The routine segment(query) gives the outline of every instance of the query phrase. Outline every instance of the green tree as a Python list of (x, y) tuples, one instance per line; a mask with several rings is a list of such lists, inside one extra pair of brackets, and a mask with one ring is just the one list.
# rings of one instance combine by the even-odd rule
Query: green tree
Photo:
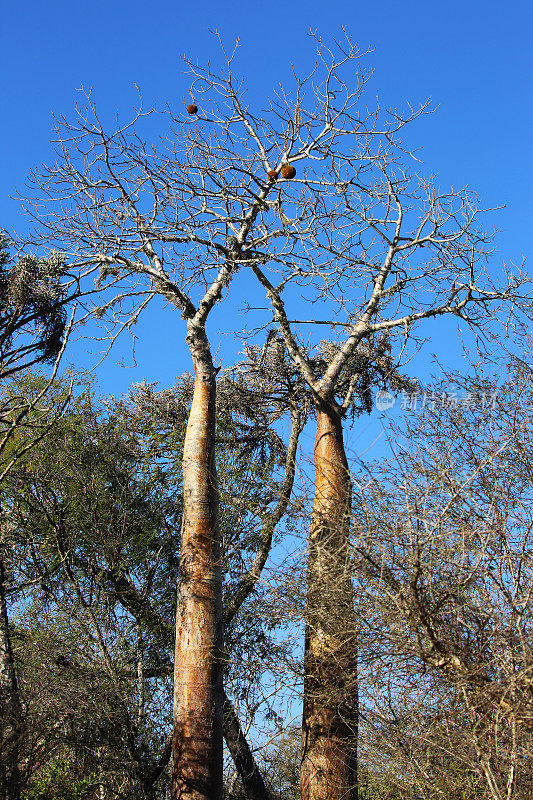
[[(87, 771), (101, 771), (110, 797), (122, 780), (148, 798), (154, 797), (169, 760), (168, 715), (172, 689), (171, 682), (175, 589), (179, 575), (178, 536), (182, 507), (181, 453), (194, 380), (186, 374), (172, 390), (158, 392), (149, 383), (136, 386), (128, 398), (118, 401), (97, 401), (91, 384), (80, 378), (75, 399), (54, 428), (54, 436), (38, 442), (5, 478), (3, 486), (4, 505), (8, 509), (13, 546), (9, 564), (13, 596), (24, 597), (26, 610), (15, 630), (25, 701), (32, 723), (20, 758), (26, 771), (25, 782), (41, 763), (44, 767), (55, 754), (99, 753), (97, 761), (85, 758)], [(222, 453), (221, 492), (226, 501), (221, 525), (226, 555), (224, 566), (228, 614), (228, 671), (235, 686), (245, 678), (236, 649), (251, 651), (258, 640), (268, 651), (268, 638), (257, 615), (238, 613), (243, 604), (250, 603), (278, 521), (287, 509), (294, 473), (297, 440), (302, 424), (303, 407), (295, 412), (288, 452), (272, 425), (284, 411), (279, 400), (275, 409), (251, 403), (244, 386), (229, 378), (222, 381), (218, 445)], [(252, 791), (262, 785), (228, 700), (226, 736)], [(12, 447), (22, 445), (27, 430), (21, 429)], [(59, 400), (66, 388), (60, 381), (54, 389)], [(39, 688), (41, 674), (48, 675), (46, 691)], [(52, 707), (56, 724), (50, 727)]]
[[(20, 457), (39, 438), (44, 436), (52, 423), (49, 415), (47, 426), (34, 419), (31, 436), (22, 449), (13, 450), (12, 443), (21, 426), (28, 425), (27, 418), (31, 410), (41, 408), (56, 371), (68, 337), (65, 306), (70, 298), (64, 284), (64, 262), (54, 254), (45, 259), (24, 255), (14, 260), (9, 251), (10, 241), (7, 235), (0, 231), (0, 378), (2, 382), (35, 364), (53, 362), (52, 376), (30, 400), (24, 393), (4, 395), (0, 408), (0, 482)], [(8, 608), (6, 598), (6, 550), (9, 544), (4, 509), (0, 508), (0, 799), (18, 800), (20, 790), (19, 759), (19, 743), (24, 724), (23, 713), (9, 632)], [(55, 408), (56, 413), (61, 414), (64, 404)]]
[[(134, 621), (126, 619), (115, 601), (101, 590), (99, 580), (102, 570), (128, 577), (146, 591), (156, 567), (166, 593), (159, 592), (159, 602), (171, 608), (177, 571), (177, 558), (159, 559), (159, 551), (170, 548), (170, 528), (181, 509), (181, 501), (169, 490), (163, 471), (151, 470), (139, 445), (94, 398), (91, 388), (82, 382), (82, 391), (63, 418), (55, 423), (53, 439), (42, 439), (15, 466), (3, 482), (3, 505), (9, 512), (10, 537), (14, 545), (11, 553), (12, 593), (25, 598), (26, 626), (18, 635), (21, 675), (27, 712), (25, 745), (19, 757), (28, 778), (35, 767), (35, 756), (44, 761), (67, 741), (79, 748), (106, 751), (106, 772), (133, 774), (142, 787), (156, 769), (162, 722), (155, 726), (142, 709), (145, 698), (138, 670), (146, 661), (148, 673), (167, 674), (169, 658), (161, 668), (161, 653), (146, 631), (142, 642)], [(45, 689), (40, 685), (42, 673), (48, 676)], [(56, 391), (60, 397), (65, 385), (58, 384)]]

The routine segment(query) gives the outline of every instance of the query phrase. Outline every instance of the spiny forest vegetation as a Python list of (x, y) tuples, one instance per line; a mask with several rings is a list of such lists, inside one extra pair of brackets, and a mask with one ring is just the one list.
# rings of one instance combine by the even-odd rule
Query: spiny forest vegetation
[[(107, 128), (90, 96), (72, 119), (57, 120), (56, 160), (34, 173), (23, 202), (35, 222), (25, 239), (2, 238), (0, 285), (0, 800), (349, 800), (527, 800), (533, 791), (532, 498), (532, 377), (527, 330), (532, 288), (521, 266), (507, 270), (496, 260), (482, 207), (472, 190), (442, 190), (412, 154), (410, 128), (429, 106), (389, 112), (374, 100), (362, 54), (347, 38), (329, 47), (317, 38), (317, 69), (271, 97), (267, 110), (255, 110), (235, 69), (235, 53), (224, 52), (220, 69), (188, 62), (191, 101), (158, 111), (159, 139), (144, 138), (157, 111), (139, 107), (132, 119)], [(151, 374), (123, 397), (101, 397), (96, 382), (81, 370), (59, 368), (73, 338), (87, 322), (109, 358), (116, 338), (127, 335), (158, 298), (175, 320), (176, 346), (190, 354), (191, 369), (165, 390)], [(469, 371), (442, 375), (440, 384), (409, 372), (407, 362), (439, 317), (450, 317), (471, 332), (472, 356)], [(382, 463), (350, 462), (345, 433), (373, 408), (377, 391), (411, 398), (413, 408), (390, 427), (391, 453)], [(218, 304), (241, 309), (241, 348), (240, 360), (228, 364), (207, 321)]]

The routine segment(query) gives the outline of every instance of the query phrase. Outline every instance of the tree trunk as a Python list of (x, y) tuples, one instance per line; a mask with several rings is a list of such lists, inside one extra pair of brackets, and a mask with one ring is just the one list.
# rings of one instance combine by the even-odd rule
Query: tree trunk
[(218, 516), (218, 493), (215, 464), (215, 417), (216, 377), (205, 332), (194, 328), (190, 323), (187, 339), (193, 360), (195, 375), (195, 389), (184, 443), (183, 462), (183, 515), (175, 645), (173, 744), (172, 800), (220, 800), (222, 796), (223, 749), (222, 732), (223, 703), (222, 686), (222, 589)]
[(2, 552), (2, 544), (0, 541), (0, 800), (20, 800), (20, 777), (18, 760), (22, 720), (21, 705), (9, 633), (7, 609), (5, 594), (5, 573)]
[(331, 406), (322, 405), (317, 411), (317, 427), (315, 450), (316, 489), (309, 542), (304, 677), (303, 739), (301, 777), (301, 800), (357, 800), (357, 734), (358, 712), (357, 687), (357, 658), (354, 601), (348, 560), (351, 498), (351, 483), (343, 442), (341, 418)]
[(252, 752), (245, 737), (234, 709), (229, 699), (225, 696), (224, 709), (224, 732), (227, 745), (243, 785), (246, 797), (250, 800), (271, 800), (270, 795), (267, 789), (260, 771), (257, 766)]
[[(230, 700), (224, 693), (224, 737), (241, 779), (249, 800), (264, 800), (268, 795), (263, 779)], [(154, 633), (173, 646), (174, 631), (169, 629), (158, 613), (153, 610), (146, 598), (140, 596), (134, 586), (125, 580), (124, 576), (117, 577), (106, 569), (102, 573), (113, 588), (113, 596), (138, 620), (143, 620)], [(162, 753), (147, 780), (150, 787), (160, 779), (170, 756), (166, 744)], [(169, 749), (172, 750), (172, 736)]]

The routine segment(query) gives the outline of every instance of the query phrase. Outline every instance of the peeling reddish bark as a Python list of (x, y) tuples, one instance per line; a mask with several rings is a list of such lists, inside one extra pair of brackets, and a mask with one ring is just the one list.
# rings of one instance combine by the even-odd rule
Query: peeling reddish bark
[(222, 797), (223, 717), (222, 668), (222, 592), (218, 514), (218, 494), (215, 463), (215, 419), (216, 377), (204, 331), (189, 331), (188, 339), (195, 370), (195, 389), (184, 443), (183, 462), (183, 515), (176, 629), (174, 691), (172, 800), (218, 800)]
[(344, 445), (341, 419), (336, 410), (324, 404), (317, 411), (317, 429), (314, 454), (316, 475), (316, 487), (309, 542), (307, 606), (304, 669), (303, 750), (301, 772), (301, 798), (307, 800), (357, 800), (357, 659), (354, 602), (348, 561), (351, 497), (351, 485)]

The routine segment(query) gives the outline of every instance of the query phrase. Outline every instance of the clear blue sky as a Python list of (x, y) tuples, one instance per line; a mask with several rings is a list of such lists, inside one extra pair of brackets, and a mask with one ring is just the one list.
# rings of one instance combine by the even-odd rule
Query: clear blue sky
[[(532, 88), (533, 16), (532, 5), (524, 0), (501, 2), (469, 0), (441, 2), (384, 0), (375, 4), (337, 0), (313, 2), (271, 0), (267, 3), (218, 2), (178, 3), (165, 0), (149, 3), (117, 1), (51, 2), (23, 2), (4, 4), (0, 50), (2, 75), (1, 102), (3, 113), (1, 136), (2, 189), (0, 204), (0, 226), (21, 231), (27, 226), (10, 194), (22, 185), (31, 168), (51, 158), (52, 114), (71, 116), (79, 86), (92, 87), (98, 107), (109, 115), (116, 107), (128, 111), (134, 100), (133, 82), (138, 84), (148, 102), (182, 101), (188, 89), (179, 55), (186, 54), (204, 63), (218, 54), (212, 31), (218, 30), (229, 47), (238, 37), (243, 44), (237, 69), (245, 75), (253, 96), (268, 96), (272, 88), (289, 77), (290, 61), (301, 72), (314, 61), (314, 47), (307, 34), (314, 28), (325, 38), (339, 34), (343, 25), (362, 48), (375, 48), (368, 61), (375, 69), (374, 84), (388, 105), (401, 105), (406, 99), (416, 104), (431, 95), (438, 111), (418, 124), (413, 140), (423, 146), (423, 157), (429, 169), (439, 172), (441, 185), (475, 187), (487, 205), (508, 204), (496, 219), (501, 229), (498, 258), (517, 261), (530, 250), (533, 116)], [(139, 369), (120, 370), (111, 359), (99, 373), (104, 390), (120, 393), (142, 375), (167, 385), (190, 364), (174, 319), (156, 313), (139, 327)], [(84, 345), (78, 344), (72, 356), (82, 362)], [(222, 305), (215, 326), (224, 327)]]

